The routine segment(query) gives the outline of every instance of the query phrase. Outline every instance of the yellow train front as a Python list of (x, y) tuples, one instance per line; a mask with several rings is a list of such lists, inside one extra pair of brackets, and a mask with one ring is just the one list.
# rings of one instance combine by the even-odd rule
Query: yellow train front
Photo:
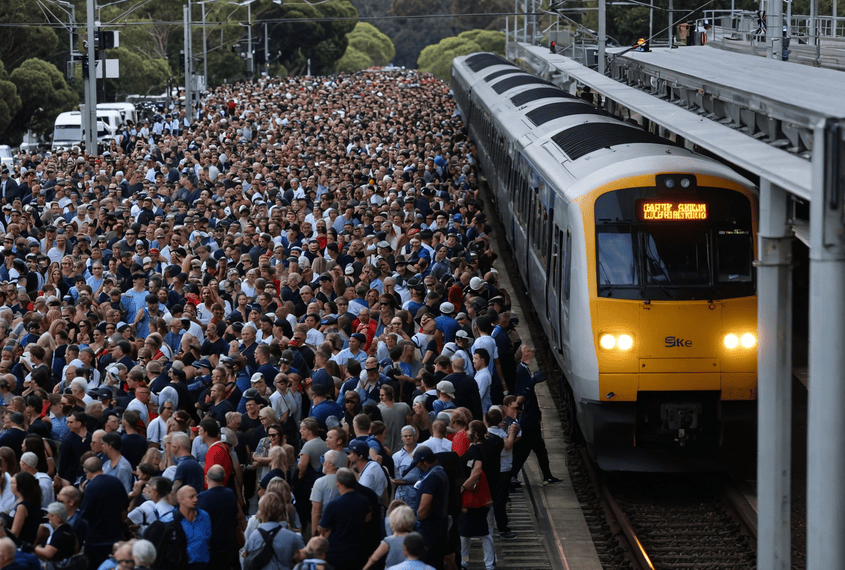
[(653, 185), (594, 190), (580, 201), (585, 225), (596, 229), (585, 233), (586, 273), (589, 291), (591, 340), (595, 348), (598, 377), (598, 397), (574, 401), (592, 451), (604, 469), (688, 470), (720, 468), (754, 431), (756, 391), (756, 302), (753, 260), (756, 229), (756, 198), (749, 189), (717, 178), (679, 173), (653, 176)]
[(531, 304), (562, 374), (560, 384), (572, 425), (602, 469), (653, 471), (720, 469), (734, 455), (753, 449), (756, 420), (756, 288), (754, 259), (757, 225), (757, 198), (753, 184), (723, 164), (622, 121), (493, 54), (482, 53), (454, 58), (451, 84), (457, 106), (477, 147), (479, 163), (486, 177)]

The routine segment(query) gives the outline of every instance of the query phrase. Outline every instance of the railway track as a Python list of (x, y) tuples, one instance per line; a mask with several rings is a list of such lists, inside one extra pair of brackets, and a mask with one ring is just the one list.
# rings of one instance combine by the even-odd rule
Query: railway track
[(754, 567), (756, 559), (756, 516), (747, 501), (730, 483), (712, 475), (672, 475), (600, 473), (582, 449), (583, 460), (610, 529), (633, 567), (637, 569), (745, 569)]

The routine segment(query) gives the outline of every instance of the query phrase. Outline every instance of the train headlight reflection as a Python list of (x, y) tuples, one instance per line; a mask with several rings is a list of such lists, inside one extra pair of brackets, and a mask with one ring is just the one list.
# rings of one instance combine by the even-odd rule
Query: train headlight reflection
[(600, 344), (602, 348), (607, 349), (612, 349), (616, 345), (616, 341), (615, 337), (609, 334), (604, 334), (600, 339)]
[(629, 350), (633, 345), (633, 340), (631, 336), (623, 334), (619, 336), (617, 343), (618, 347), (623, 350)]
[(739, 343), (739, 339), (736, 335), (732, 334), (725, 335), (724, 342), (725, 346), (729, 349), (733, 349), (737, 347)]
[(756, 337), (750, 333), (746, 333), (741, 337), (740, 342), (744, 348), (752, 348), (756, 343)]

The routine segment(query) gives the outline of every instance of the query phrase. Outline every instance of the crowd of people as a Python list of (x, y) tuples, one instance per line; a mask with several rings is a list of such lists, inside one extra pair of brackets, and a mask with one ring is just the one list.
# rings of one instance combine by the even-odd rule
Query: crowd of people
[(0, 265), (0, 404), (6, 406), (0, 448), (0, 568), (177, 568), (194, 570), (428, 568), (467, 568), (472, 538), (481, 539), (486, 570), (496, 567), (492, 533), (511, 540), (506, 505), (524, 460), (535, 451), (547, 485), (558, 482), (549, 469), (535, 387), (542, 377), (530, 371), (534, 352), (515, 332), (509, 294), (499, 284), (472, 143), (443, 81), (412, 71), (384, 70), (325, 78), (272, 78), (221, 87), (203, 95), (193, 122), (176, 106), (149, 121), (128, 122), (99, 155), (72, 148), (52, 153), (19, 155), (15, 165), (0, 172), (4, 264)]

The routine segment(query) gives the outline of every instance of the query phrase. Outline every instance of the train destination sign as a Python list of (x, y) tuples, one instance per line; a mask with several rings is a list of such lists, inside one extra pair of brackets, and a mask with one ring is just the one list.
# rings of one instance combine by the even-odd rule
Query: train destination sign
[(638, 217), (640, 221), (650, 222), (665, 221), (703, 221), (708, 219), (708, 207), (707, 203), (701, 202), (680, 202), (658, 201), (647, 201), (643, 200), (638, 202)]

